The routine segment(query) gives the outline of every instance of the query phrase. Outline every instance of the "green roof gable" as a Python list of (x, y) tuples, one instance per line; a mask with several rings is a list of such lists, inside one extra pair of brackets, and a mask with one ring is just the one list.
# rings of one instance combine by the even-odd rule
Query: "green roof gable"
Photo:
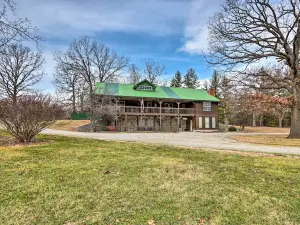
[(129, 84), (107, 83), (98, 82), (96, 85), (96, 89), (95, 93), (100, 95), (107, 91), (108, 93), (112, 93), (117, 96), (124, 97), (136, 97), (164, 99), (178, 99), (185, 100), (204, 101), (219, 102), (220, 100), (215, 97), (210, 95), (205, 91), (200, 89), (182, 88), (170, 87), (156, 86), (155, 90), (153, 91), (136, 90), (133, 88), (137, 85)]
[(152, 91), (155, 91), (156, 87), (156, 85), (155, 85), (149, 81), (145, 79), (145, 80), (142, 81), (138, 83), (133, 86), (133, 89), (137, 90), (139, 86), (143, 85), (144, 86), (151, 86), (152, 87)]

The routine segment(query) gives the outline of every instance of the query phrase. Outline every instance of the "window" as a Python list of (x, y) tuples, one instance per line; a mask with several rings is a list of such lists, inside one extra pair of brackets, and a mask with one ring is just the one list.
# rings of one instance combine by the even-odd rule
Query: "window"
[(206, 112), (211, 111), (211, 102), (203, 102), (203, 111)]
[(182, 104), (182, 108), (185, 108), (185, 104)]
[(202, 129), (203, 127), (203, 118), (201, 117), (199, 117), (199, 129)]
[(173, 103), (165, 103), (165, 107), (169, 108), (173, 108)]
[(152, 102), (147, 102), (147, 107), (152, 107)]
[(205, 128), (210, 128), (210, 118), (209, 117), (205, 117)]
[(212, 128), (215, 129), (216, 127), (216, 117), (212, 117)]
[(141, 85), (137, 88), (140, 90), (152, 90), (152, 86), (149, 86)]

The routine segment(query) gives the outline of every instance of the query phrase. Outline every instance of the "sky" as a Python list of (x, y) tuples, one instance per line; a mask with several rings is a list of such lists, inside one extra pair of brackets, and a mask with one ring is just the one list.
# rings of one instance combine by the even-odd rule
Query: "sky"
[(17, 17), (26, 17), (39, 29), (39, 33), (43, 40), (40, 48), (47, 62), (44, 68), (45, 75), (37, 87), (47, 92), (54, 92), (52, 82), (55, 65), (53, 58), (53, 51), (66, 51), (72, 40), (84, 36), (91, 36), (111, 48), (119, 54), (130, 58), (131, 62), (135, 64), (142, 69), (146, 61), (151, 60), (166, 65), (165, 78), (170, 79), (178, 69), (184, 75), (189, 68), (194, 68), (200, 80), (206, 80), (212, 75), (213, 69), (203, 59), (202, 54), (207, 52), (208, 38), (207, 22), (209, 18), (220, 9), (221, 0), (23, 0), (17, 1)]

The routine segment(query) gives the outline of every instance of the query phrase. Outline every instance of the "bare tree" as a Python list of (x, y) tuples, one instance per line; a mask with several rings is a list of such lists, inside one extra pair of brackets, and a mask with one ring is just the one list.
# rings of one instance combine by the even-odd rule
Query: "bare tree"
[(121, 106), (118, 105), (119, 101), (118, 97), (115, 96), (114, 93), (104, 88), (98, 90), (101, 94), (99, 98), (95, 100), (95, 115), (97, 119), (97, 120), (93, 121), (93, 127), (95, 130), (96, 124), (94, 124), (98, 122), (98, 125), (102, 126), (114, 126), (120, 115), (121, 110)]
[(78, 89), (79, 80), (80, 78), (78, 74), (74, 72), (71, 68), (67, 67), (69, 66), (60, 62), (56, 65), (55, 71), (53, 84), (57, 88), (55, 89), (61, 93), (64, 93), (71, 96), (68, 98), (71, 100), (72, 108), (72, 113), (76, 113), (76, 92)]
[(112, 82), (116, 80), (116, 78), (122, 75), (124, 69), (128, 66), (129, 60), (129, 59), (123, 56), (121, 56), (117, 55), (114, 51), (110, 49), (103, 44), (96, 42), (94, 42), (94, 46), (92, 49), (92, 62), (95, 68), (95, 75), (97, 79), (97, 81), (102, 82)]
[(31, 142), (37, 134), (41, 132), (41, 131), (54, 123), (57, 117), (61, 116), (63, 112), (61, 107), (54, 102), (49, 96), (36, 93), (31, 95), (21, 95), (13, 105), (12, 100), (8, 98), (1, 100), (0, 105), (0, 121), (15, 138), (22, 143)]
[(40, 41), (40, 37), (37, 34), (37, 30), (31, 23), (27, 18), (19, 18), (15, 20), (11, 19), (16, 16), (16, 3), (12, 0), (1, 0), (0, 3), (0, 51), (5, 47), (12, 42), (18, 42), (24, 40), (28, 40), (33, 41), (37, 43)]
[[(294, 98), (294, 103), (292, 109), (292, 123), (289, 138), (300, 138), (300, 92), (299, 88), (300, 72), (299, 60), (300, 44), (300, 28), (299, 24), (300, 18), (300, 1), (284, 0), (279, 1), (263, 0), (226, 0), (221, 12), (216, 14), (211, 20), (209, 24), (210, 42), (210, 63), (232, 68), (238, 65), (244, 64), (248, 65), (267, 58), (272, 58), (285, 63), (288, 67), (290, 76), (287, 77), (291, 85), (288, 87)], [(269, 80), (276, 80), (271, 74)], [(284, 81), (282, 88), (285, 88), (287, 84)]]
[(127, 78), (127, 83), (134, 84), (135, 84), (141, 81), (142, 80), (142, 76), (141, 72), (138, 67), (134, 64), (131, 64), (128, 69), (129, 74)]
[(151, 82), (152, 83), (156, 84), (159, 80), (159, 79), (165, 72), (165, 65), (160, 65), (160, 64), (153, 61), (147, 61), (145, 64), (144, 74), (144, 78)]
[(39, 82), (43, 75), (42, 67), (44, 63), (44, 60), (41, 53), (35, 53), (30, 50), (31, 49), (20, 44), (10, 44), (3, 49), (2, 54), (0, 54), (0, 91), (3, 91), (7, 96), (13, 100), (13, 103), (15, 103), (18, 95), (22, 92), (27, 91), (34, 85)]
[(66, 52), (57, 52), (53, 55), (56, 61), (59, 65), (65, 65), (68, 70), (72, 71), (72, 73), (78, 75), (84, 82), (84, 86), (87, 85), (89, 94), (90, 106), (90, 116), (92, 121), (94, 114), (94, 109), (93, 98), (95, 90), (95, 82), (106, 82), (113, 81), (117, 77), (121, 76), (123, 70), (128, 64), (129, 60), (125, 57), (119, 56), (113, 51), (104, 45), (93, 39), (86, 36), (72, 42), (69, 48)]

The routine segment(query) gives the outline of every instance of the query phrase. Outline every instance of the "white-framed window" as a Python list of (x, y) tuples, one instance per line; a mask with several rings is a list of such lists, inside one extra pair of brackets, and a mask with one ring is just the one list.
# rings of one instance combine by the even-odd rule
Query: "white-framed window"
[(152, 90), (152, 86), (149, 86), (141, 85), (137, 88), (140, 90)]
[(203, 127), (203, 117), (199, 117), (199, 129), (202, 129)]
[(165, 107), (169, 108), (173, 108), (173, 103), (165, 103)]
[(211, 108), (211, 102), (203, 102), (203, 110), (204, 112), (208, 112), (211, 111), (212, 106)]
[(205, 117), (205, 128), (210, 128), (210, 117)]
[(216, 127), (216, 117), (212, 117), (212, 128), (215, 129)]
[(147, 107), (152, 107), (152, 102), (147, 102)]
[(182, 108), (185, 108), (185, 104), (182, 104)]

